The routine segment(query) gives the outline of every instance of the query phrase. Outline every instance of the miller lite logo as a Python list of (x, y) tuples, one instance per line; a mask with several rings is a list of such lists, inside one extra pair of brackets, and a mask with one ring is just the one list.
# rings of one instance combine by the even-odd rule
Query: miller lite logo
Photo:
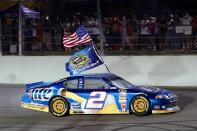
[(34, 100), (47, 101), (50, 99), (53, 94), (52, 90), (48, 88), (38, 88), (40, 89), (29, 90), (28, 93), (27, 93), (30, 98)]

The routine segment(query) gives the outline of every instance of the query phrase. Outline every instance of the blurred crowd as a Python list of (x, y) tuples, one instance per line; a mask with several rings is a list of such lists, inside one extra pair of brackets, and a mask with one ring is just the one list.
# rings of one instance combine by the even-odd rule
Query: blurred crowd
[(123, 16), (107, 17), (103, 19), (104, 27), (104, 32), (106, 37), (107, 46), (112, 50), (130, 49), (143, 50), (151, 50), (155, 51), (160, 50), (169, 50), (178, 49), (191, 50), (197, 48), (197, 17), (192, 17), (187, 13), (181, 15), (173, 14), (166, 15), (162, 14), (160, 16), (154, 17), (145, 15), (141, 16), (137, 16), (133, 15), (129, 17), (127, 16)]
[(84, 25), (91, 36), (95, 44), (99, 45), (100, 39), (99, 41), (99, 36), (98, 19), (95, 17), (87, 17), (89, 16), (82, 17), (70, 16), (62, 18), (60, 17), (51, 17), (47, 16), (42, 20), (31, 20), (29, 19), (24, 22), (24, 49), (26, 52), (39, 51), (50, 51), (57, 52), (65, 50), (69, 51), (79, 49), (78, 47), (72, 48), (64, 48), (62, 40), (64, 35), (68, 35), (72, 33), (76, 30), (79, 25)]
[[(133, 50), (150, 50), (155, 51), (162, 50), (160, 51), (173, 50), (192, 50), (197, 49), (197, 16), (190, 16), (187, 12), (182, 14), (162, 14), (158, 16), (138, 15), (127, 15), (103, 16), (102, 21), (102, 26), (104, 37), (104, 49), (112, 51)], [(40, 51), (57, 52), (67, 50), (78, 50), (78, 46), (70, 49), (64, 49), (62, 42), (63, 35), (73, 33), (79, 25), (84, 25), (92, 37), (95, 44), (99, 47), (101, 46), (100, 41), (99, 29), (100, 31), (99, 25), (98, 18), (94, 16), (87, 16), (76, 15), (72, 16), (47, 16), (40, 20), (33, 19), (29, 19), (25, 20), (23, 26), (24, 44), (23, 48), (25, 52)], [(15, 36), (17, 32), (16, 29)]]

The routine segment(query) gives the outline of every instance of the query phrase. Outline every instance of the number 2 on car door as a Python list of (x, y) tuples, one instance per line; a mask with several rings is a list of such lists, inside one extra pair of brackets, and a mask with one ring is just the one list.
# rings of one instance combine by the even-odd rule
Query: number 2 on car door
[(106, 99), (107, 93), (106, 92), (94, 91), (95, 92), (91, 92), (90, 95), (90, 96), (86, 103), (85, 108), (88, 109), (102, 109), (104, 105)]

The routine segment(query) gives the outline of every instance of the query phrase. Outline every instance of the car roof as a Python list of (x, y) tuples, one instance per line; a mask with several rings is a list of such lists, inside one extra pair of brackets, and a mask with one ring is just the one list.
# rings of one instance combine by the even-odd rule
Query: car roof
[(92, 74), (83, 74), (71, 76), (67, 77), (67, 79), (72, 79), (80, 77), (91, 78), (110, 78), (119, 77), (117, 75), (110, 73), (96, 73)]
[(70, 80), (77, 79), (81, 77), (90, 78), (95, 78), (99, 79), (97, 78), (104, 79), (102, 78), (109, 79), (118, 78), (120, 77), (116, 75), (111, 73), (96, 73), (94, 74), (85, 74), (75, 75), (63, 78), (59, 80), (52, 83), (52, 84), (61, 82), (66, 80)]

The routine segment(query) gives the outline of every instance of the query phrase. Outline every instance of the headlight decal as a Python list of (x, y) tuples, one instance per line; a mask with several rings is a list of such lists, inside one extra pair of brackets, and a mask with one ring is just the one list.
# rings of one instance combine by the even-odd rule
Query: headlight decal
[(157, 99), (170, 99), (168, 95), (163, 95), (165, 94), (161, 95), (158, 95), (154, 98)]

